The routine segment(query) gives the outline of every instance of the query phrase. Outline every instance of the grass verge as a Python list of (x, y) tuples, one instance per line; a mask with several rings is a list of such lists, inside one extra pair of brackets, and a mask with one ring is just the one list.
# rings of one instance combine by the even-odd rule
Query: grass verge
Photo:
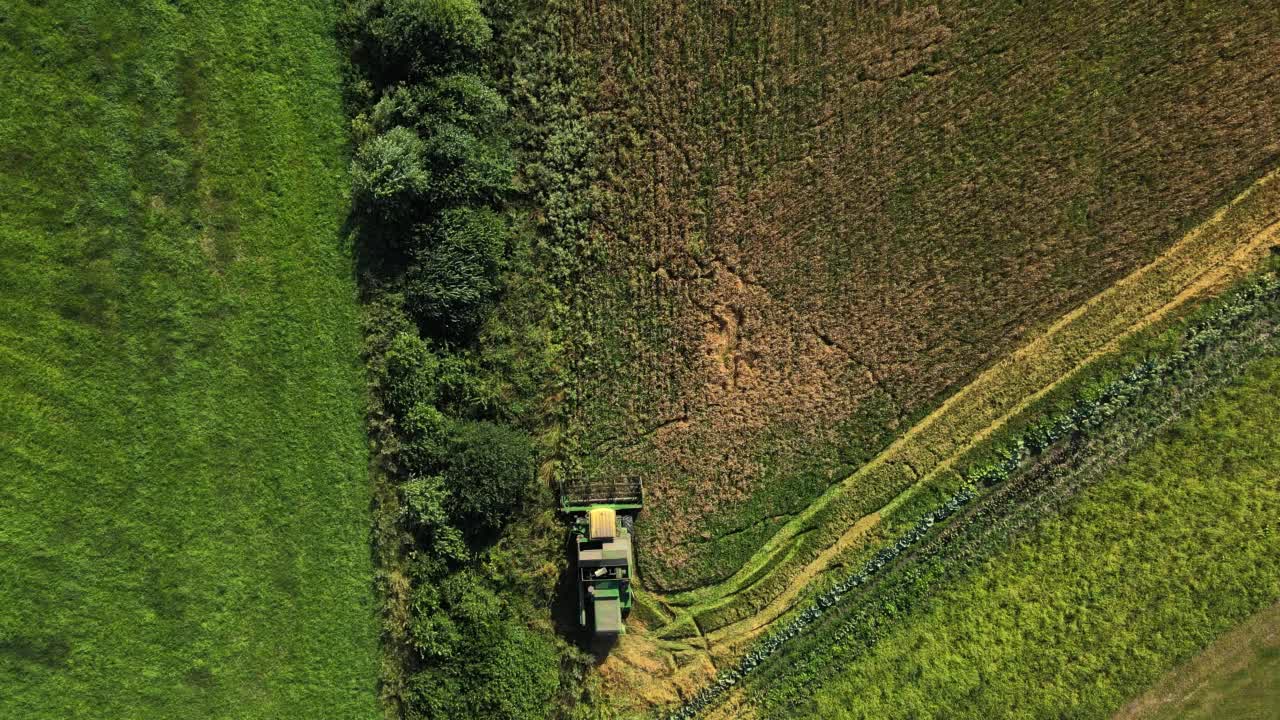
[(348, 157), (333, 13), (328, 3), (201, 4), (19, 1), (0, 13), (0, 475), (0, 716), (18, 718), (159, 717), (376, 718), (378, 646), (373, 602), (356, 292), (350, 255), (341, 245)]

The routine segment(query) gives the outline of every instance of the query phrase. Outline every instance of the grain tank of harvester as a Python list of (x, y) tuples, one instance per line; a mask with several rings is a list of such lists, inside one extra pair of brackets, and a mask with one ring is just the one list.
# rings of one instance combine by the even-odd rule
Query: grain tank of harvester
[(573, 519), (574, 575), (578, 604), (578, 622), (581, 627), (589, 628), (596, 637), (618, 636), (625, 633), (624, 619), (632, 606), (635, 565), (632, 541), (634, 515), (643, 506), (643, 487), (639, 480), (570, 484), (562, 487), (562, 510)]

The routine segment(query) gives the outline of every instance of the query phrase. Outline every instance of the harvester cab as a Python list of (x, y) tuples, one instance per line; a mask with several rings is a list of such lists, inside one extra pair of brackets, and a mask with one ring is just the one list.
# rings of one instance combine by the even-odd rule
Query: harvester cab
[(562, 509), (573, 518), (572, 530), (579, 626), (589, 628), (597, 638), (625, 634), (624, 620), (633, 603), (632, 582), (636, 574), (632, 541), (634, 514), (642, 508), (643, 490), (639, 480), (629, 482), (567, 486), (562, 489)]

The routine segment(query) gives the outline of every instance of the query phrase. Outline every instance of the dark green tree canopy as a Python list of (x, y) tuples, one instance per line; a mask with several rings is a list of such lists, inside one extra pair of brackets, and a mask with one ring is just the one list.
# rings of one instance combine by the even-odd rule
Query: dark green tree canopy
[(457, 125), (442, 122), (425, 139), (427, 161), (432, 177), (428, 193), (437, 205), (449, 205), (493, 202), (510, 189), (514, 172), (513, 158), (508, 144), (499, 137), (484, 137)]
[(535, 474), (534, 452), (529, 436), (513, 428), (486, 421), (468, 421), (459, 423), (450, 444), (449, 465), (444, 474), (446, 486), (451, 496), (451, 513), (463, 526), (463, 530), (474, 536), (490, 535), (503, 527), (528, 496)]
[(365, 27), (382, 61), (384, 73), (388, 75), (419, 76), (439, 73), (443, 69), (458, 65), (482, 52), (492, 40), (492, 31), (476, 0), (375, 0), (365, 7), (366, 18)]
[(411, 408), (399, 424), (400, 462), (406, 472), (416, 475), (435, 472), (445, 464), (448, 450), (448, 440), (454, 423), (431, 403), (418, 403)]
[(470, 553), (461, 532), (452, 525), (446, 507), (449, 496), (442, 477), (434, 475), (414, 477), (401, 484), (402, 518), (422, 541), (425, 550), (441, 563), (442, 567), (463, 563), (470, 558)]
[(437, 224), (420, 230), (421, 234), (416, 241), (418, 261), (407, 275), (405, 291), (407, 307), (427, 328), (445, 336), (458, 336), (474, 330), (484, 317), (499, 288), (499, 271), (506, 244), (506, 223), (497, 212), (483, 208), (456, 208), (444, 212)]
[(468, 128), (477, 133), (485, 134), (494, 132), (507, 116), (509, 107), (501, 95), (479, 76), (469, 73), (454, 73), (412, 85), (400, 84), (386, 91), (370, 113), (373, 126), (380, 132), (399, 124), (414, 127), (424, 134), (430, 134), (436, 126), (446, 124)]
[(385, 378), (383, 382), (383, 396), (390, 411), (399, 419), (408, 415), (411, 409), (420, 404), (429, 405), (437, 401), (437, 386), (441, 360), (414, 331), (397, 333), (389, 342), (384, 352)]

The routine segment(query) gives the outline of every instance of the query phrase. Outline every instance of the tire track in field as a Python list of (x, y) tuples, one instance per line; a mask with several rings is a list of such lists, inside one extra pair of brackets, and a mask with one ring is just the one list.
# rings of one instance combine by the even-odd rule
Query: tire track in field
[[(1101, 357), (1118, 349), (1123, 340), (1166, 317), (1188, 301), (1203, 293), (1210, 293), (1247, 272), (1255, 264), (1249, 260), (1273, 244), (1280, 243), (1280, 223), (1273, 223), (1242, 246), (1222, 264), (1205, 273), (1173, 300), (1145, 317), (1120, 336), (1084, 359), (1071, 371), (1025, 399), (992, 424), (975, 435), (972, 441), (939, 463), (914, 485), (893, 501), (896, 505), (936, 475), (949, 469), (971, 448), (985, 439), (1036, 401), (1070, 378), (1080, 369)], [(711, 644), (728, 644), (729, 650), (760, 635), (775, 620), (794, 606), (797, 598), (810, 583), (829, 568), (833, 560), (863, 537), (875, 526), (886, 508), (869, 515), (843, 534), (836, 543), (828, 547), (806, 566), (775, 600), (751, 617), (708, 633), (707, 638)]]
[(706, 639), (726, 653), (755, 637), (794, 605), (806, 586), (877, 523), (873, 518), (894, 508), (925, 480), (950, 467), (960, 456), (1085, 365), (1114, 350), (1125, 339), (1168, 316), (1194, 298), (1218, 289), (1248, 272), (1268, 246), (1280, 240), (1280, 183), (1274, 182), (1280, 170), (1272, 170), (1157, 257), (1058, 320), (1043, 333), (982, 373), (857, 471), (835, 485), (788, 522), (732, 576), (722, 583), (664, 597), (653, 596), (674, 614), (670, 629), (705, 611), (733, 603), (739, 593), (768, 579), (775, 571), (759, 572), (764, 566), (792, 547), (800, 534), (810, 529), (818, 513), (845, 495), (854, 493), (869, 474), (887, 465), (906, 464), (917, 470), (917, 479), (882, 510), (856, 522), (794, 575), (779, 595), (749, 617), (708, 633)]

